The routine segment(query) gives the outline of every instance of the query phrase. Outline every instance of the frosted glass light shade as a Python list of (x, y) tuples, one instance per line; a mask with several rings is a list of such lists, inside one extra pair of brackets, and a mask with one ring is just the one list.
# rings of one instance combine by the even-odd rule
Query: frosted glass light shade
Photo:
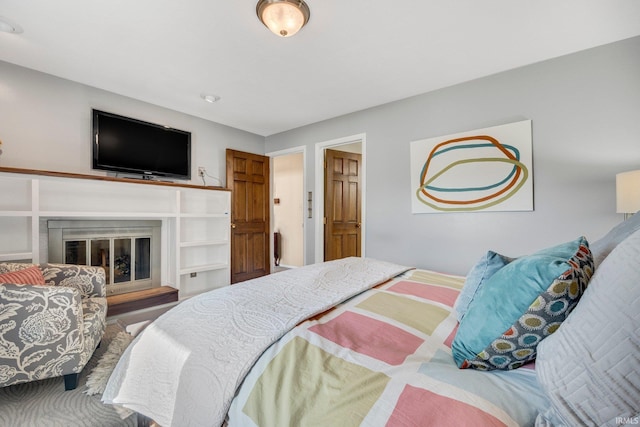
[(304, 1), (298, 0), (260, 0), (255, 8), (258, 16), (265, 26), (266, 26), (275, 34), (284, 37), (289, 37), (297, 33), (308, 21), (310, 14), (309, 8)]
[(640, 210), (640, 170), (633, 171), (625, 172), (616, 175), (616, 213), (635, 213)]

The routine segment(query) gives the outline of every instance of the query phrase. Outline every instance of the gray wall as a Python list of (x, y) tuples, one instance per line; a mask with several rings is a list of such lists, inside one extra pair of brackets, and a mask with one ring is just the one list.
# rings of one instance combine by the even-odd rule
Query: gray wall
[[(108, 92), (0, 61), (0, 139), (3, 143), (0, 158), (0, 166), (102, 175), (107, 173), (91, 170), (91, 109), (94, 108), (192, 132), (192, 183), (203, 184), (197, 174), (197, 166), (205, 167), (209, 175), (220, 178), (225, 184), (225, 148), (229, 147), (259, 154), (264, 154), (264, 137), (257, 135)], [(207, 177), (207, 185), (221, 185), (217, 180)]]
[[(615, 173), (640, 168), (640, 36), (627, 40), (521, 68), (267, 137), (266, 153), (307, 144), (307, 192), (314, 189), (314, 144), (361, 133), (366, 133), (366, 255), (414, 266), (464, 275), (475, 261), (489, 248), (514, 257), (582, 235), (593, 241), (623, 219), (615, 210)], [(409, 145), (411, 141), (508, 123), (531, 118), (533, 125), (533, 150), (534, 212), (495, 212), (428, 214), (412, 215), (410, 202)], [(306, 219), (307, 264), (314, 260), (314, 221)]]
[[(307, 191), (314, 191), (314, 144), (361, 133), (366, 133), (367, 193), (366, 255), (415, 266), (462, 274), (488, 249), (516, 256), (584, 234), (593, 241), (622, 219), (615, 211), (615, 173), (640, 167), (640, 37), (548, 61), (318, 123), (265, 138), (253, 134), (0, 61), (0, 138), (3, 142), (0, 166), (100, 174), (91, 170), (91, 107), (191, 131), (193, 140), (192, 182), (199, 183), (195, 173), (197, 166), (205, 166), (210, 175), (225, 179), (224, 149), (228, 147), (256, 153), (270, 152), (307, 144)], [(411, 215), (410, 202), (409, 145), (411, 141), (513, 122), (524, 119), (533, 120), (534, 192), (535, 211), (531, 212), (494, 212)], [(306, 219), (306, 263), (314, 261), (314, 219)], [(218, 184), (209, 178), (207, 184)]]

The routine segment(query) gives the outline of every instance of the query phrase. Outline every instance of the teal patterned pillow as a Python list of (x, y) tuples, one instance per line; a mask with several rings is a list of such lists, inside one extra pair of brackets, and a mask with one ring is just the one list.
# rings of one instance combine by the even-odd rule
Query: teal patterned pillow
[(459, 327), (452, 345), (452, 351), (456, 364), (461, 368), (471, 368), (484, 370), (499, 369), (515, 369), (534, 359), (538, 343), (555, 331), (573, 309), (583, 293), (593, 272), (593, 258), (585, 237), (571, 241), (513, 261), (494, 274), (477, 293)]

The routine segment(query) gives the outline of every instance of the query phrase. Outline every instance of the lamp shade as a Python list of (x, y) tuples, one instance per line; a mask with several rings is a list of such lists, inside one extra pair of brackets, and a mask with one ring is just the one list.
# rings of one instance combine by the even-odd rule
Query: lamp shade
[(633, 171), (625, 172), (616, 175), (616, 213), (626, 213), (624, 214), (634, 213), (640, 210), (640, 170)]
[(256, 7), (256, 12), (260, 20), (275, 34), (284, 37), (289, 37), (295, 34), (308, 22), (310, 14), (309, 8), (305, 2), (301, 0), (260, 0)]

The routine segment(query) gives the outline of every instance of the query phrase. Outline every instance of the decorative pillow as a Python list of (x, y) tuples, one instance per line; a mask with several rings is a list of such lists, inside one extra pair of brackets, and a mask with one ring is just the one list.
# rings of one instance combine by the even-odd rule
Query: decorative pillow
[(0, 274), (0, 283), (22, 284), (35, 285), (45, 285), (44, 277), (39, 267), (37, 266), (33, 266), (24, 269)]
[(555, 331), (575, 306), (583, 293), (593, 272), (593, 259), (585, 237), (580, 238), (515, 260), (496, 272), (477, 293), (460, 324), (452, 345), (452, 352), (456, 363), (460, 368), (491, 369), (515, 369), (534, 359), (538, 343)]
[(538, 417), (540, 425), (547, 421), (557, 425), (575, 426), (580, 425), (608, 425), (637, 424), (640, 407), (640, 321), (640, 311), (637, 306), (640, 301), (640, 231), (637, 231), (617, 246), (596, 270), (587, 290), (576, 308), (555, 334), (540, 345), (536, 369), (539, 384), (549, 400), (550, 408)]
[(628, 219), (620, 223), (610, 230), (606, 235), (590, 244), (590, 248), (593, 254), (594, 260), (594, 267), (597, 268), (613, 249), (621, 242), (636, 231), (640, 229), (640, 213), (633, 215)]
[(499, 270), (514, 259), (497, 253), (493, 251), (488, 251), (472, 268), (467, 275), (464, 284), (463, 288), (454, 305), (457, 315), (458, 321), (461, 321), (478, 290), (483, 286), (485, 282)]

